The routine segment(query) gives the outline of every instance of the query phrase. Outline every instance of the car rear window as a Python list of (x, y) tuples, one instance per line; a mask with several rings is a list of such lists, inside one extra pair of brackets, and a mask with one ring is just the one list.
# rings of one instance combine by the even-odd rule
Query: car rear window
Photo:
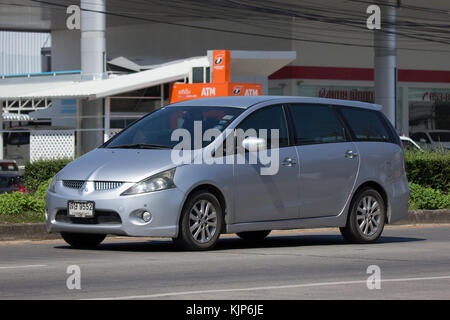
[(398, 142), (390, 128), (383, 118), (381, 114), (377, 111), (359, 108), (345, 107), (338, 107), (339, 110), (344, 120), (347, 124), (352, 134), (353, 139), (356, 141), (374, 141), (389, 142), (398, 144)]
[(12, 162), (11, 163), (3, 162), (5, 163), (0, 163), (0, 170), (3, 171), (18, 171), (18, 169), (17, 164), (16, 164)]

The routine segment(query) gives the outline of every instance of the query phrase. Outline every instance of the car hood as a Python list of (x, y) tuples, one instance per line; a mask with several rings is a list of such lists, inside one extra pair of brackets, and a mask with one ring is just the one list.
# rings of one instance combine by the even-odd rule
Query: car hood
[(138, 182), (152, 175), (176, 166), (171, 160), (171, 150), (125, 149), (118, 149), (98, 148), (86, 154), (75, 160), (62, 169), (57, 175), (57, 180), (80, 180), (105, 181)]

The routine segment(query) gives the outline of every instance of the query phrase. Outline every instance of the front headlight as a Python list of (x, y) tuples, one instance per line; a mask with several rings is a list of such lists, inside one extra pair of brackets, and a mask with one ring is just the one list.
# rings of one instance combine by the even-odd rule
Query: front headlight
[(56, 191), (55, 187), (56, 183), (56, 174), (52, 179), (48, 187), (48, 191), (55, 193)]
[(129, 195), (145, 193), (173, 188), (175, 187), (173, 180), (175, 173), (176, 168), (171, 168), (173, 169), (167, 170), (162, 172), (145, 179), (141, 182), (137, 183), (122, 193), (121, 195)]

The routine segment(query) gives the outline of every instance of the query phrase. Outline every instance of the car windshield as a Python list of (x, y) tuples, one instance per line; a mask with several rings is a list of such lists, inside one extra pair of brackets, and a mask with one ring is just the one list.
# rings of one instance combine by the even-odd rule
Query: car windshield
[(432, 139), (437, 142), (450, 142), (450, 132), (431, 132), (429, 133)]
[(214, 128), (222, 131), (245, 109), (229, 107), (179, 106), (181, 107), (166, 107), (159, 109), (144, 117), (130, 126), (114, 137), (102, 146), (106, 148), (125, 148), (148, 149), (170, 149), (182, 141), (178, 140), (172, 141), (172, 133), (177, 129), (186, 129), (185, 133), (190, 133), (192, 150), (194, 148), (194, 122), (198, 127), (201, 123), (201, 138), (202, 143), (201, 147), (204, 147), (212, 141), (203, 141), (202, 138), (206, 130)]

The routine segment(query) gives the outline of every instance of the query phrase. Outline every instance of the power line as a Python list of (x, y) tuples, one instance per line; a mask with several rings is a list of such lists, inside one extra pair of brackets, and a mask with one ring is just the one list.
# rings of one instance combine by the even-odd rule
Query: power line
[[(81, 10), (89, 12), (101, 13), (107, 15), (130, 19), (138, 21), (143, 21), (190, 28), (202, 30), (228, 33), (232, 34), (252, 36), (284, 40), (335, 45), (358, 47), (364, 47), (371, 48), (376, 47), (372, 44), (363, 44), (334, 41), (310, 39), (299, 37), (292, 37), (280, 35), (270, 35), (253, 32), (232, 30), (221, 28), (201, 26), (178, 22), (164, 21), (152, 18), (148, 18), (119, 13), (108, 11), (101, 11), (81, 8)], [(307, 17), (298, 14), (298, 18), (304, 18), (319, 22), (332, 23), (342, 25), (346, 25), (350, 27), (355, 27), (354, 23), (343, 23), (341, 19), (335, 18), (324, 20), (319, 14), (318, 18), (313, 16)], [(433, 42), (448, 45), (450, 42), (446, 42), (441, 40), (426, 39), (421, 36), (415, 36), (400, 34), (402, 36), (408, 37), (419, 40)], [(397, 47), (401, 50), (435, 52), (448, 52), (448, 50), (433, 50), (417, 48), (413, 48)], [(35, 0), (29, 0), (31, 1), (47, 5), (66, 8), (65, 5), (47, 1)], [(274, 12), (269, 10), (270, 14), (275, 14)], [(238, 5), (241, 6), (242, 2)], [(233, 1), (227, 1), (230, 3)]]

